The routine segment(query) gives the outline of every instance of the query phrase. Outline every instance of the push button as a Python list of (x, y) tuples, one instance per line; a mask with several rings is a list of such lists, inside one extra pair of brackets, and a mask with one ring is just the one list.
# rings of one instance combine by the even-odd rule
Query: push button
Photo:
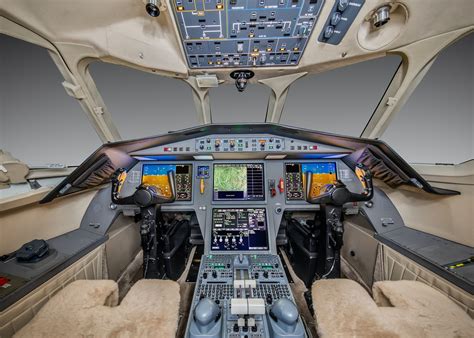
[(0, 276), (0, 287), (6, 287), (7, 285), (7, 283), (8, 285), (10, 281), (11, 280), (6, 277)]

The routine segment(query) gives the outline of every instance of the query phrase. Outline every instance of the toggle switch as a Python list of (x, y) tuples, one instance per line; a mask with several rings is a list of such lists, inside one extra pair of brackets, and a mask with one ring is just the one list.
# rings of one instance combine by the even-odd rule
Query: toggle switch
[(201, 178), (200, 181), (200, 194), (203, 195), (205, 191), (205, 183), (203, 178)]
[(269, 179), (268, 182), (269, 190), (271, 197), (275, 197), (276, 193), (276, 184), (274, 179)]

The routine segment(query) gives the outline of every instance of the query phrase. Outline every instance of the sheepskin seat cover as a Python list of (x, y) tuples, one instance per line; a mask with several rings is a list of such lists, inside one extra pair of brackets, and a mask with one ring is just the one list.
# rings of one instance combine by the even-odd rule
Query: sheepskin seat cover
[(118, 306), (118, 286), (116, 282), (109, 280), (79, 280), (70, 284), (50, 299), (30, 322), (17, 333), (14, 337), (161, 337), (165, 338), (174, 337), (177, 329), (180, 298), (179, 286), (175, 281), (153, 280), (140, 280), (133, 286)]
[(312, 295), (317, 329), (319, 337), (456, 337), (473, 337), (474, 331), (474, 321), (461, 308), (440, 292), (429, 286), (417, 281), (386, 281), (374, 283), (373, 290), (374, 299), (373, 300), (363, 287), (354, 281), (346, 279), (334, 279), (332, 280), (321, 280), (314, 283), (312, 287)]

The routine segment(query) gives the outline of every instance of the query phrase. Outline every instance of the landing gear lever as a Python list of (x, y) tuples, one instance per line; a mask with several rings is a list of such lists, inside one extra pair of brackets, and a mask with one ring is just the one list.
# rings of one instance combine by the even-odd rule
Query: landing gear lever
[(143, 253), (144, 279), (161, 278), (165, 276), (164, 267), (163, 246), (164, 248), (163, 238), (162, 223), (156, 221), (159, 214), (161, 205), (175, 201), (176, 195), (175, 176), (173, 171), (168, 172), (168, 178), (171, 194), (171, 196), (163, 196), (157, 187), (143, 184), (139, 186), (133, 195), (126, 197), (121, 197), (120, 192), (124, 179), (124, 175), (126, 175), (125, 169), (118, 169), (112, 180), (112, 202), (119, 205), (136, 205), (140, 207), (140, 211), (142, 218), (142, 223), (140, 228), (141, 242)]
[[(363, 164), (357, 164), (355, 172), (361, 183), (364, 188), (363, 193), (354, 193), (348, 190), (346, 186), (343, 182), (339, 181), (321, 188), (321, 193), (317, 196), (311, 196), (313, 172), (306, 172), (306, 202), (313, 204), (320, 204), (325, 213), (326, 225), (327, 246), (324, 273), (319, 277), (323, 278), (340, 277), (340, 251), (343, 245), (343, 236), (344, 232), (342, 206), (346, 203), (364, 201), (368, 201), (372, 199), (373, 195), (373, 187), (372, 176), (369, 170)], [(328, 267), (329, 261), (331, 263)]]

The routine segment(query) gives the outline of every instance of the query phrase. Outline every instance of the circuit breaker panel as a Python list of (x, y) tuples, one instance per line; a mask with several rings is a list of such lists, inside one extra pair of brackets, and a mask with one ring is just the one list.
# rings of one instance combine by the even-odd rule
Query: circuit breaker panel
[(319, 15), (324, 0), (173, 0), (173, 9), (175, 13), (188, 63), (191, 68), (242, 67), (287, 66), (297, 65), (306, 46)]

